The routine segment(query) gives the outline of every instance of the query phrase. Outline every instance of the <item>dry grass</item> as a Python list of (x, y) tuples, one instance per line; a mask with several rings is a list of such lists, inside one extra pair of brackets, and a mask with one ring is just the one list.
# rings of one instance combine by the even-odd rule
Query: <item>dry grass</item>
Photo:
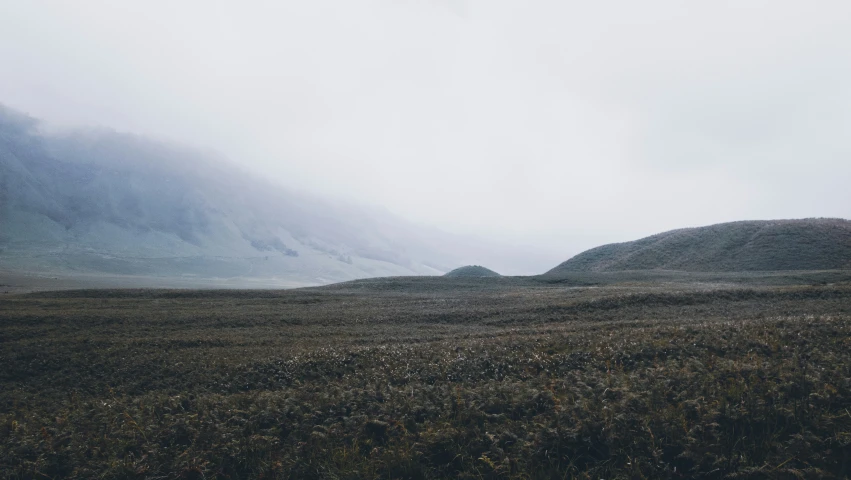
[(758, 478), (846, 478), (851, 469), (851, 285), (718, 288), (706, 285), (642, 284), (587, 289), (507, 281), (446, 283), (445, 279), (393, 288), (391, 284), (356, 284), (291, 291), (81, 291), (9, 296), (0, 300), (0, 474), (4, 478)]

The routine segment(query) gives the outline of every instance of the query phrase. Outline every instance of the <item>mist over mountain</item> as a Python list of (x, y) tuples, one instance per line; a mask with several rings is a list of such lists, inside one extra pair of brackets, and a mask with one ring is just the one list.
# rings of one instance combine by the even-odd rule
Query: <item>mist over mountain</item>
[(800, 219), (795, 220), (743, 221), (669, 231), (634, 241), (600, 246), (578, 254), (554, 268), (548, 274), (568, 272), (603, 272), (637, 270), (673, 270), (703, 272), (851, 269), (851, 221), (840, 219)]
[(214, 154), (106, 130), (77, 130), (46, 134), (36, 119), (0, 106), (0, 268), (50, 272), (98, 272), (127, 275), (168, 275), (210, 277), (267, 277), (304, 284), (318, 284), (373, 276), (441, 274), (472, 259), (495, 261), (506, 269), (543, 269), (544, 261), (498, 246), (478, 254), (476, 241), (411, 224), (379, 209), (337, 203), (280, 188), (248, 174)]

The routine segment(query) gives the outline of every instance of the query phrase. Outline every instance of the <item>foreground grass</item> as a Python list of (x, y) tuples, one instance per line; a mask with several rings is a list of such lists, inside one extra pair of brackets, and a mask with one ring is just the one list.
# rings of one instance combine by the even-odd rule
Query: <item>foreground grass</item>
[(851, 474), (851, 292), (850, 286), (716, 288), (709, 286), (646, 285), (582, 289), (508, 284), (490, 288), (460, 282), (457, 289), (375, 290), (340, 287), (282, 292), (100, 291), (53, 293), (5, 298), (0, 307), (0, 472), (7, 478), (683, 478), (844, 478)]

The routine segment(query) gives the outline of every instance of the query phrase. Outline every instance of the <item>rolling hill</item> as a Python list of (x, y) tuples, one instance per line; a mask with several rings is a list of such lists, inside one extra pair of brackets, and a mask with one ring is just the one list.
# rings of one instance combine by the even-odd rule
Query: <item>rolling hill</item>
[(840, 219), (801, 219), (795, 220), (746, 221), (726, 223), (703, 227), (673, 230), (630, 242), (603, 245), (578, 254), (549, 271), (547, 275), (574, 272), (604, 272), (646, 270), (670, 270), (702, 272), (809, 270), (851, 269), (851, 221)]
[(469, 265), (467, 266), (459, 267), (445, 274), (444, 277), (499, 277), (502, 276), (498, 273), (485, 267), (477, 265)]

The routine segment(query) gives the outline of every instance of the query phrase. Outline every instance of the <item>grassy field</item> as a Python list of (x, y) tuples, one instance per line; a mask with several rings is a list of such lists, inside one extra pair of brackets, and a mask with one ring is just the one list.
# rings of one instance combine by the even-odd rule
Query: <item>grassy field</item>
[(3, 295), (0, 305), (0, 478), (543, 478), (847, 478), (851, 473), (851, 285), (846, 271), (785, 274), (712, 275), (634, 274), (528, 279), (506, 277), (486, 279), (409, 278), (352, 282), (320, 288), (280, 291), (92, 290)]

